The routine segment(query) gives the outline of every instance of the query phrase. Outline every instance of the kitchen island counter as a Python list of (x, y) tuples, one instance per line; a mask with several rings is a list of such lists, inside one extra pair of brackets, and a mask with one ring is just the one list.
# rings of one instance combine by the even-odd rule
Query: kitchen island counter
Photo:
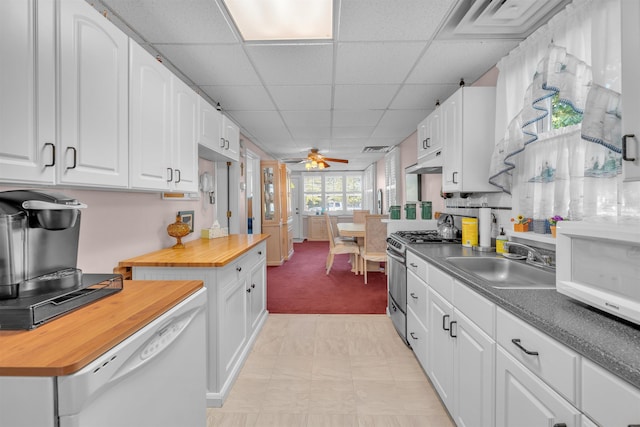
[(124, 281), (122, 291), (89, 304), (40, 326), (34, 330), (0, 331), (0, 376), (45, 376), (49, 377), (68, 375), (76, 372), (118, 344), (203, 287), (203, 282), (198, 280), (170, 281)]
[(239, 257), (268, 238), (268, 234), (236, 234), (213, 239), (198, 239), (185, 243), (185, 249), (167, 248), (124, 260), (119, 262), (119, 267), (123, 268), (136, 267), (223, 267)]
[(579, 354), (640, 389), (640, 327), (590, 307), (583, 303), (561, 294), (554, 289), (499, 289), (492, 287), (490, 283), (470, 274), (448, 262), (446, 258), (450, 257), (473, 256), (495, 257), (500, 255), (493, 253), (482, 253), (457, 244), (412, 244), (407, 247), (414, 253), (445, 272), (504, 309), (577, 352)]

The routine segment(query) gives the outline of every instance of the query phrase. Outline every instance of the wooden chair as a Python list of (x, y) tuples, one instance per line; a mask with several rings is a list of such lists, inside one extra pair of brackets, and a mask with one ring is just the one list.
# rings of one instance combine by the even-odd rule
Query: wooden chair
[(353, 222), (356, 223), (364, 223), (365, 221), (365, 216), (370, 214), (370, 210), (354, 210), (353, 213)]
[(365, 230), (364, 245), (360, 249), (360, 256), (362, 263), (361, 269), (364, 273), (364, 283), (367, 284), (367, 261), (382, 262), (386, 263), (387, 259), (386, 250), (387, 224), (382, 222), (382, 219), (388, 218), (388, 215), (365, 215)]
[(355, 269), (355, 274), (359, 274), (359, 254), (360, 250), (358, 245), (354, 242), (347, 241), (334, 237), (334, 233), (331, 218), (328, 214), (325, 214), (326, 221), (330, 245), (329, 253), (326, 262), (326, 274), (329, 274), (334, 260), (334, 256), (338, 254), (351, 254), (352, 265)]
[(329, 218), (330, 222), (331, 220), (331, 225), (334, 239), (338, 239), (342, 241), (349, 242), (357, 242), (356, 238), (352, 237), (341, 236), (340, 237), (339, 232), (337, 227), (338, 219), (336, 216), (332, 216), (325, 213)]

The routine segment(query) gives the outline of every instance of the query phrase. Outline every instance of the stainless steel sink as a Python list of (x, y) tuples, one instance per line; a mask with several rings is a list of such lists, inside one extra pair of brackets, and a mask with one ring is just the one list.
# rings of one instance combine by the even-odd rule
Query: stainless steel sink
[(504, 258), (478, 257), (450, 257), (445, 259), (454, 266), (489, 282), (492, 287), (502, 289), (555, 289), (555, 273), (533, 266), (527, 264), (523, 261), (517, 261)]

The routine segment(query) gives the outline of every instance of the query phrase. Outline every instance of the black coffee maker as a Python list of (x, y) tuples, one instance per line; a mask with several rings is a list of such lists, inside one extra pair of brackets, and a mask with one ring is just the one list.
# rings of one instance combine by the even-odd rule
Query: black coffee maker
[[(85, 204), (59, 193), (31, 190), (0, 191), (0, 329), (21, 329), (34, 327), (45, 321), (103, 296), (95, 291), (102, 289), (121, 290), (123, 280), (117, 275), (87, 275), (77, 268), (77, 262), (81, 214), (81, 209), (88, 208)], [(95, 285), (110, 278), (115, 279), (112, 283), (101, 286)], [(16, 328), (16, 324), (26, 326)]]

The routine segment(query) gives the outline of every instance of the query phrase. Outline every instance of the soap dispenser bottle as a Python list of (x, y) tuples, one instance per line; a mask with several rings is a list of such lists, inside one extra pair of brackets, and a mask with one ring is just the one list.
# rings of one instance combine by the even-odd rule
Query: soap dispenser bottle
[(496, 253), (504, 253), (506, 252), (504, 243), (507, 241), (507, 237), (505, 233), (503, 228), (501, 228), (501, 230), (499, 234), (496, 238)]

